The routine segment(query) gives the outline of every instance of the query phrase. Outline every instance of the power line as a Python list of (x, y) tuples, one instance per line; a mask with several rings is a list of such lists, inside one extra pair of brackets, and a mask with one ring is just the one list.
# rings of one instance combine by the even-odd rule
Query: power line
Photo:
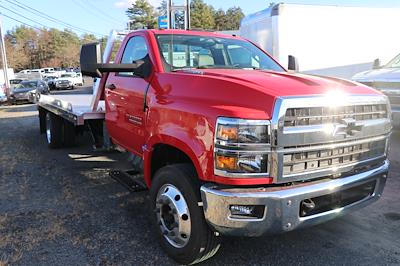
[[(116, 19), (112, 17), (108, 14), (96, 6), (96, 4), (89, 0), (88, 1), (84, 1), (82, 2), (89, 6), (93, 8), (95, 10), (100, 14), (101, 14), (110, 21), (114, 22), (113, 23), (117, 22), (114, 20)], [(120, 20), (116, 21), (119, 23), (121, 23), (125, 24), (127, 22)]]
[(8, 0), (4, 0), (7, 1), (7, 2), (16, 6), (35, 15), (53, 22), (54, 23), (58, 24), (62, 24), (62, 25), (81, 32), (87, 33), (91, 33), (95, 35), (102, 36), (104, 36), (104, 34), (99, 33), (84, 29), (85, 28), (78, 27), (68, 23), (61, 20), (48, 15), (47, 14), (29, 6), (16, 0), (12, 1)]
[[(75, 0), (71, 0), (78, 6), (82, 9), (89, 13), (90, 13), (96, 17), (99, 17), (99, 14), (103, 15), (103, 13), (100, 13), (97, 8), (97, 7), (94, 6), (89, 4), (89, 3), (84, 1), (82, 2)], [(115, 23), (114, 19), (110, 17), (107, 15), (103, 16), (105, 18), (110, 22)], [(85, 7), (84, 4), (87, 4), (89, 8)], [(97, 11), (97, 14), (92, 11), (95, 10)]]
[(0, 6), (0, 7), (19, 16), (32, 22), (40, 25), (44, 27), (48, 27), (47, 26), (41, 23), (26, 17), (16, 12), (1, 5)]
[(24, 25), (38, 30), (40, 31), (43, 30), (35, 26), (33, 26), (29, 24), (14, 18), (7, 15), (3, 13), (0, 13), (3, 16), (15, 21), (20, 23)]

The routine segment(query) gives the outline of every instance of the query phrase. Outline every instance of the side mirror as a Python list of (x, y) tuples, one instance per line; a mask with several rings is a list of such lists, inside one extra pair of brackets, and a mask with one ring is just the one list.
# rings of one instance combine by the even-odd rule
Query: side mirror
[(85, 75), (92, 77), (101, 77), (101, 73), (98, 70), (98, 65), (102, 63), (101, 58), (101, 48), (100, 43), (92, 43), (88, 44), (82, 45), (81, 49), (80, 58), (80, 65), (82, 74)]
[(288, 58), (288, 70), (296, 72), (300, 71), (299, 70), (299, 66), (297, 58), (291, 55), (289, 55)]
[(141, 77), (146, 78), (150, 76), (152, 71), (152, 66), (150, 60), (149, 55), (146, 55), (143, 59), (127, 64), (101, 63), (101, 51), (99, 43), (84, 44), (81, 49), (80, 60), (81, 74), (96, 78), (101, 78), (102, 73), (115, 72), (132, 72), (136, 75)]
[(371, 68), (376, 69), (382, 68), (381, 67), (381, 63), (379, 58), (378, 58), (374, 60), (373, 63), (373, 67)]

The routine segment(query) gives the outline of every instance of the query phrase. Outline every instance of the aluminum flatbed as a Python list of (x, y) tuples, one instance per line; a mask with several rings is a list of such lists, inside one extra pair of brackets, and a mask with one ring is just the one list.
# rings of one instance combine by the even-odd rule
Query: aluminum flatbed
[(77, 126), (84, 125), (85, 120), (100, 119), (104, 119), (105, 115), (105, 110), (104, 101), (98, 101), (97, 108), (93, 110), (92, 105), (93, 99), (95, 96), (91, 94), (75, 94), (73, 95), (41, 95), (39, 102), (37, 104), (41, 107), (71, 122)]
[[(101, 100), (102, 88), (100, 88), (100, 80), (98, 78), (93, 87), (93, 94), (80, 94), (58, 95), (41, 95), (39, 100), (37, 103), (38, 107), (54, 114), (59, 117), (71, 122), (76, 126), (80, 126), (84, 125), (86, 120), (101, 120), (105, 118), (105, 105), (104, 100)], [(117, 31), (113, 30), (110, 34), (104, 52), (102, 60), (104, 62), (109, 62), (110, 60), (114, 46), (131, 31)]]

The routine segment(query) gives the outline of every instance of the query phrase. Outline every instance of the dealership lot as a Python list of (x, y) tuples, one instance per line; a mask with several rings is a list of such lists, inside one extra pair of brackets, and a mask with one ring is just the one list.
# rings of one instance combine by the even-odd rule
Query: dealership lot
[[(126, 156), (116, 152), (102, 153), (93, 151), (90, 145), (83, 141), (81, 145), (75, 148), (52, 150), (48, 149), (44, 137), (39, 135), (39, 127), (35, 105), (0, 106), (0, 265), (9, 263), (13, 265), (80, 265), (84, 264), (97, 265), (145, 265), (153, 264), (174, 265), (174, 262), (165, 255), (156, 241), (149, 223), (146, 192), (131, 194), (108, 176), (110, 169), (121, 168)], [(396, 265), (400, 264), (400, 131), (393, 131), (390, 148), (391, 170), (383, 196), (378, 202), (337, 220), (311, 228), (276, 236), (267, 236), (260, 238), (226, 238), (220, 253), (205, 263), (212, 265), (232, 264), (245, 265), (265, 264), (278, 265), (310, 264), (319, 265)]]

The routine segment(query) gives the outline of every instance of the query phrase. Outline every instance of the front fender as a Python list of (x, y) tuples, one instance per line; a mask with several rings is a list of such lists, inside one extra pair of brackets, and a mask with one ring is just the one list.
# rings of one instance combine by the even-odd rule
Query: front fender
[[(201, 137), (192, 135), (192, 129), (177, 127), (172, 125), (162, 132), (151, 136), (146, 143), (146, 147), (143, 154), (144, 164), (144, 180), (149, 188), (151, 184), (151, 160), (154, 148), (158, 144), (164, 144), (175, 148), (181, 151), (189, 157), (195, 168), (200, 180), (207, 180), (207, 167), (210, 162), (212, 163), (212, 152), (210, 155), (210, 147), (206, 147), (206, 142)], [(208, 133), (211, 137), (213, 134)]]

